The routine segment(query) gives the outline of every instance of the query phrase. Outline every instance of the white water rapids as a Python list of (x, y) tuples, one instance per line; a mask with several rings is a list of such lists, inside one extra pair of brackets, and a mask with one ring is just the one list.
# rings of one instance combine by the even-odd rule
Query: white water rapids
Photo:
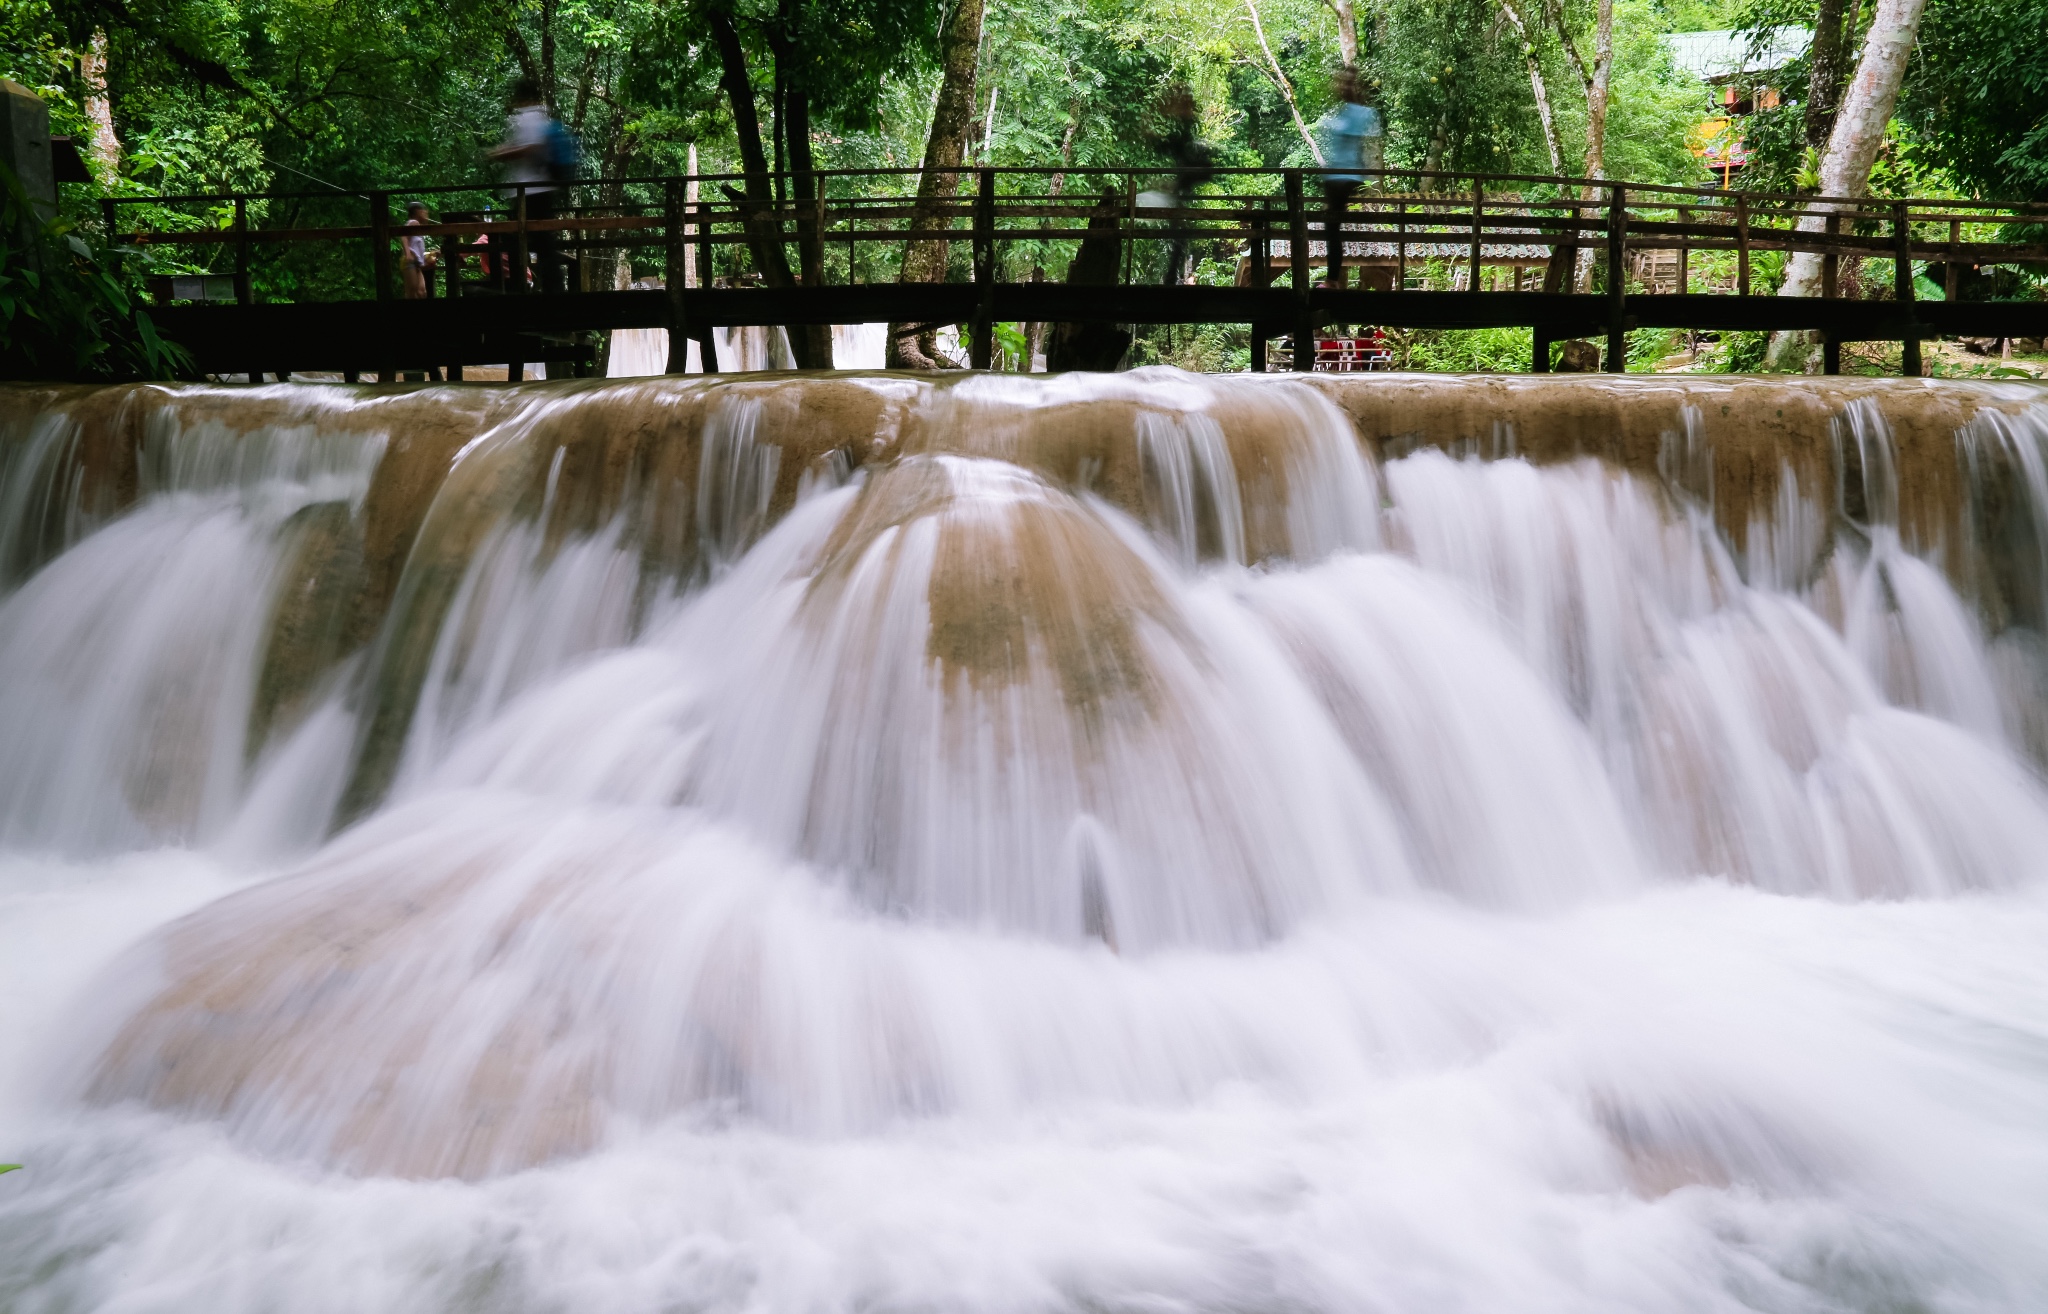
[[(1900, 527), (1901, 439), (1874, 401), (1835, 416), (1836, 487), (1783, 480), (1731, 544), (1704, 498), (1606, 462), (1459, 458), (1426, 444), (1383, 462), (1324, 393), (1297, 382), (1142, 372), (1105, 379), (858, 380), (882, 408), (869, 448), (810, 441), (774, 408), (796, 381), (425, 390), (476, 421), (375, 615), (374, 560), (321, 574), (304, 563), (400, 514), (386, 476), (415, 438), (371, 389), (192, 389), (156, 397), (125, 499), (95, 496), (91, 424), (56, 408), (0, 434), (0, 1150), (27, 1168), (0, 1177), (0, 1311), (673, 1311), (847, 1314), (2028, 1311), (2048, 1306), (2048, 699), (2048, 400), (2016, 389), (1951, 434), (1960, 481), (2010, 475), (1958, 520), (1975, 540), (1913, 546)], [(659, 427), (701, 405), (686, 470), (584, 460), (587, 433)], [(1667, 467), (1722, 437), (1696, 407), (1673, 404)], [(2003, 595), (1954, 585), (1970, 552), (2002, 562)]]

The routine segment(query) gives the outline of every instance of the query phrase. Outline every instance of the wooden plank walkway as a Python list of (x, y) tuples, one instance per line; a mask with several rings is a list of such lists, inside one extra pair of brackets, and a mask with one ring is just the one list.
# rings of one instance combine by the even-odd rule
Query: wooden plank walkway
[[(749, 180), (729, 175), (579, 182), (546, 219), (538, 199), (474, 184), (338, 195), (297, 192), (107, 200), (107, 231), (133, 257), (212, 270), (233, 301), (174, 303), (194, 283), (160, 278), (159, 326), (212, 373), (336, 370), (357, 373), (542, 360), (588, 360), (593, 330), (665, 327), (708, 343), (711, 326), (877, 322), (963, 325), (977, 366), (992, 359), (992, 326), (1005, 321), (1135, 324), (1237, 323), (1252, 326), (1254, 368), (1264, 368), (1267, 340), (1350, 322), (1400, 328), (1531, 327), (1540, 371), (1556, 339), (1605, 335), (1611, 368), (1621, 365), (1630, 328), (1818, 331), (1834, 370), (1842, 341), (1901, 340), (1908, 372), (1918, 373), (1920, 339), (1953, 335), (2016, 337), (2048, 334), (2048, 302), (1958, 300), (1965, 269), (2048, 259), (2048, 206), (1943, 200), (1886, 201), (1764, 195), (1562, 178), (1401, 172), (1373, 175), (1363, 187), (1324, 196), (1318, 170), (1219, 170), (1203, 193), (1175, 197), (1170, 170), (986, 169), (963, 171), (945, 201), (917, 203), (915, 171), (834, 171)], [(360, 300), (256, 301), (257, 268), (311, 248), (359, 274)], [(968, 246), (967, 281), (917, 285), (892, 282), (894, 256), (911, 240)], [(1760, 257), (1796, 250), (1823, 257), (1823, 297), (1753, 296)], [(600, 291), (621, 253), (706, 275), (707, 286), (648, 291)], [(401, 235), (435, 239), (442, 257), (426, 301), (398, 298), (393, 255)], [(1157, 283), (1169, 249), (1234, 261), (1235, 286)], [(1875, 264), (1887, 298), (1841, 298), (1846, 272)], [(391, 206), (418, 198), (442, 208), (444, 221), (400, 229)], [(1940, 270), (1944, 301), (1916, 296), (1916, 266)], [(1082, 283), (1021, 280), (1022, 269), (1066, 268)], [(543, 260), (559, 259), (570, 291), (544, 291)]]

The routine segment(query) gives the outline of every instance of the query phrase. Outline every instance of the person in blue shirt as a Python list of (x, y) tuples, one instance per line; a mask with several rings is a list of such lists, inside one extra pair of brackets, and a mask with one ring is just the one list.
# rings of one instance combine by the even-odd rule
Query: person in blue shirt
[[(523, 196), (526, 220), (536, 222), (554, 220), (565, 189), (575, 184), (579, 149), (573, 136), (548, 109), (538, 82), (522, 77), (514, 86), (504, 142), (488, 153), (502, 168), (514, 214)], [(528, 234), (528, 245), (538, 268), (537, 289), (550, 293), (563, 291), (567, 271), (555, 229), (535, 229)], [(526, 291), (527, 271), (515, 271), (514, 291)]]
[(1347, 68), (1338, 72), (1334, 87), (1339, 103), (1318, 122), (1316, 130), (1328, 173), (1323, 174), (1326, 202), (1324, 231), (1330, 286), (1344, 287), (1342, 232), (1343, 215), (1351, 197), (1366, 180), (1366, 175), (1384, 167), (1384, 128), (1379, 112), (1365, 104), (1356, 72)]

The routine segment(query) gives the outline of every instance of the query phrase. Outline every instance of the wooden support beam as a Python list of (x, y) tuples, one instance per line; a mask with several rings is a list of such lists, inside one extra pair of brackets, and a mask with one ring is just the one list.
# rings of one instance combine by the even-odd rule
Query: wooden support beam
[[(1896, 250), (1894, 258), (1895, 280), (1895, 300), (1902, 306), (1911, 306), (1915, 299), (1909, 203), (1901, 201), (1894, 204), (1893, 213), (1894, 235)], [(1923, 372), (1923, 362), (1919, 336), (1909, 334), (1902, 341), (1901, 375), (1919, 378)]]
[[(699, 201), (696, 222), (698, 245), (697, 277), (700, 292), (714, 287), (713, 243), (714, 206), (712, 202)], [(700, 315), (699, 331), (700, 365), (705, 373), (717, 373), (720, 368), (715, 334), (711, 323), (703, 321)], [(686, 184), (685, 197), (687, 202), (690, 186), (696, 184)]]
[(1396, 270), (1393, 291), (1406, 291), (1407, 237), (1408, 222), (1407, 217), (1407, 203), (1405, 199), (1397, 202), (1396, 259)]
[(1750, 240), (1749, 206), (1746, 194), (1738, 193), (1735, 199), (1735, 239), (1737, 255), (1737, 295), (1744, 297), (1751, 295)]
[(1482, 181), (1475, 180), (1473, 184), (1469, 251), (1468, 292), (1476, 293), (1481, 291), (1480, 274), (1483, 258), (1484, 193)]
[(666, 220), (664, 285), (670, 306), (669, 351), (664, 371), (671, 375), (688, 373), (687, 359), (691, 333), (686, 292), (688, 283), (687, 264), (690, 256), (684, 219), (684, 184), (680, 178), (671, 178), (664, 181), (664, 211)]
[[(1270, 212), (1262, 203), (1252, 214), (1253, 237), (1250, 254), (1250, 281), (1253, 288), (1265, 291), (1271, 285), (1271, 255)], [(1265, 373), (1268, 368), (1268, 330), (1266, 325), (1255, 321), (1251, 327), (1250, 368), (1253, 373)]]
[(1303, 191), (1303, 172), (1299, 169), (1289, 169), (1285, 175), (1285, 190), (1289, 216), (1291, 274), (1295, 304), (1291, 369), (1297, 372), (1313, 371), (1315, 351), (1316, 318), (1310, 302), (1311, 283), (1308, 232)]
[(1627, 216), (1625, 187), (1617, 184), (1609, 188), (1610, 199), (1607, 230), (1607, 372), (1622, 373), (1627, 369), (1626, 280), (1626, 234)]
[(1962, 261), (1960, 256), (1961, 244), (1961, 219), (1951, 218), (1950, 223), (1950, 233), (1945, 268), (1944, 293), (1947, 301), (1957, 300), (1959, 289), (1959, 272)]
[(995, 174), (993, 169), (983, 168), (978, 171), (978, 193), (973, 222), (973, 273), (977, 293), (975, 311), (970, 328), (970, 364), (974, 369), (990, 369), (993, 362), (995, 255), (994, 242)]

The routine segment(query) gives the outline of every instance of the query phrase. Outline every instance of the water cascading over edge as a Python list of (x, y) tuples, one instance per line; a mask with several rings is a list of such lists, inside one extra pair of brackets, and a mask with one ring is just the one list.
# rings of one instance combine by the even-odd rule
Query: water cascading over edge
[(1080, 1099), (1172, 1100), (1249, 1073), (1310, 1082), (1306, 1058), (1150, 976), (1185, 955), (1246, 956), (1397, 899), (1540, 911), (1706, 874), (1809, 897), (1935, 897), (2033, 875), (2048, 825), (2030, 761), (2043, 758), (2043, 411), (2027, 388), (1602, 381), (1209, 380), (1149, 370), (1111, 379), (671, 381), (504, 390), (162, 389), (15, 395), (1, 503), (0, 718), (38, 752), (0, 785), (9, 842), (87, 852), (178, 840), (296, 866), (175, 924), (125, 960), (80, 1065), (84, 1091), (217, 1117), (258, 1148), (374, 1172), (483, 1175), (590, 1148), (614, 1127), (709, 1107), (818, 1132), (866, 1128), (912, 1114)]

